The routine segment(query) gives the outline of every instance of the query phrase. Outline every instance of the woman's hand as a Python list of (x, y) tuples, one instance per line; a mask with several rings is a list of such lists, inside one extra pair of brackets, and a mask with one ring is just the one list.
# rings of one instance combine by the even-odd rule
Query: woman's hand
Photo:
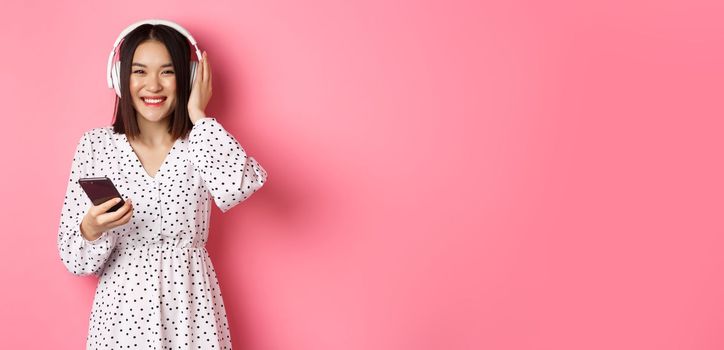
[(211, 70), (207, 58), (207, 54), (205, 50), (202, 56), (202, 60), (197, 64), (195, 80), (192, 86), (191, 94), (188, 103), (188, 107), (189, 117), (194, 124), (200, 119), (206, 117), (205, 112), (204, 111), (209, 101), (212, 94), (212, 85)]
[(133, 210), (131, 199), (126, 200), (123, 206), (113, 212), (106, 212), (111, 208), (117, 204), (117, 197), (95, 206), (91, 206), (82, 221), (80, 227), (81, 233), (87, 240), (92, 241), (100, 237), (102, 233), (113, 228), (127, 223), (132, 216)]

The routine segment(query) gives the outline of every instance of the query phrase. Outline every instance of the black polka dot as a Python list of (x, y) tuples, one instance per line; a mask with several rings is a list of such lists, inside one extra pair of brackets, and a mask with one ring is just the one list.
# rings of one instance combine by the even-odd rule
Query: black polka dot
[[(230, 333), (224, 303), (216, 274), (205, 245), (208, 239), (211, 199), (222, 212), (226, 212), (249, 197), (266, 183), (267, 173), (255, 159), (249, 156), (233, 136), (214, 118), (207, 117), (196, 122), (187, 137), (176, 140), (158, 171), (152, 177), (144, 168), (125, 135), (114, 133), (111, 126), (91, 129), (83, 134), (76, 148), (61, 214), (57, 244), (60, 257), (68, 272), (79, 276), (94, 275), (99, 277), (89, 321), (87, 348), (99, 349), (231, 349)], [(79, 177), (109, 177), (125, 199), (132, 198), (134, 211), (130, 221), (105, 232), (92, 242), (80, 234), (80, 223), (92, 204), (78, 183)]]

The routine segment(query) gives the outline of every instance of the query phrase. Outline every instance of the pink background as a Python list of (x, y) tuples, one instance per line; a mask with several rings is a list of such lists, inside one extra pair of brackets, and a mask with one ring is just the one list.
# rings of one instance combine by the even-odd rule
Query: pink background
[(214, 96), (207, 112), (215, 116), (269, 172), (270, 179), (261, 192), (224, 215), (214, 207), (209, 249), (220, 277), (235, 348), (307, 350), (361, 349), (724, 349), (724, 287), (722, 87), (724, 79), (724, 4), (720, 1), (527, 1), (310, 1), (239, 2), (139, 1), (110, 2), (5, 1), (0, 16), (2, 126), (0, 130), (3, 242), (0, 246), (2, 281), (0, 300), (0, 346), (9, 349), (83, 349), (96, 279), (73, 277), (64, 268), (55, 249), (58, 221), (74, 147), (83, 131), (111, 123), (114, 94), (105, 87), (106, 60), (114, 39), (125, 26), (141, 18), (163, 17), (181, 23), (208, 52), (214, 71)]

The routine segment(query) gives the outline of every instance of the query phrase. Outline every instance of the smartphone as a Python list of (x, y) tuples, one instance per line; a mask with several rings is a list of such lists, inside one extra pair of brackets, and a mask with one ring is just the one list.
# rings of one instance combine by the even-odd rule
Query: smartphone
[(122, 200), (107, 211), (108, 212), (112, 212), (117, 210), (123, 206), (125, 202), (121, 195), (108, 177), (102, 177), (80, 178), (78, 181), (80, 185), (86, 193), (94, 205), (98, 205), (118, 196)]

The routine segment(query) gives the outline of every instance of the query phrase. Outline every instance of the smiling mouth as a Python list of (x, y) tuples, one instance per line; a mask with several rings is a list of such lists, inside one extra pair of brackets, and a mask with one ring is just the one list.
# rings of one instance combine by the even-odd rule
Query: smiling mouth
[(162, 105), (163, 103), (166, 99), (166, 97), (154, 98), (148, 98), (142, 97), (141, 99), (144, 103), (145, 105), (153, 107)]

